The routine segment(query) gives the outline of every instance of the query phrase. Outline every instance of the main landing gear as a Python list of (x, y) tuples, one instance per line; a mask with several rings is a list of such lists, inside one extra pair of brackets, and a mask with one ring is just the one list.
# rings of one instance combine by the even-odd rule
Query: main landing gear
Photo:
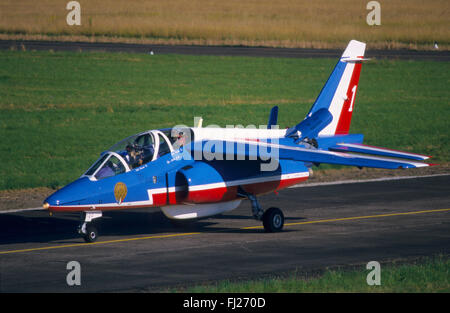
[(80, 224), (78, 228), (78, 233), (83, 237), (86, 242), (91, 243), (96, 241), (98, 237), (98, 231), (96, 227), (94, 226), (92, 221), (95, 219), (102, 217), (102, 212), (100, 211), (89, 211), (87, 212), (82, 212), (81, 217)]
[(250, 200), (252, 207), (252, 212), (254, 218), (263, 222), (263, 225), (266, 232), (280, 232), (284, 225), (284, 216), (282, 212), (279, 208), (273, 207), (270, 208), (265, 211), (261, 208), (257, 199), (254, 195), (244, 192), (240, 187), (239, 194), (246, 197)]

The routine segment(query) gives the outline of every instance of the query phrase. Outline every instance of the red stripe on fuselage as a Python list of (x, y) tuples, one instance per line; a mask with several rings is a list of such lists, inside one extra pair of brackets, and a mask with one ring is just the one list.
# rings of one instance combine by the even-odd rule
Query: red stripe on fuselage
[[(202, 203), (207, 203), (231, 201), (239, 198), (238, 193), (238, 186), (228, 186), (226, 187), (222, 187), (189, 192), (188, 198), (181, 202)], [(304, 177), (294, 178), (289, 179), (278, 180), (249, 184), (244, 184), (241, 186), (245, 192), (255, 195), (260, 195), (283, 189), (307, 180), (308, 176)]]

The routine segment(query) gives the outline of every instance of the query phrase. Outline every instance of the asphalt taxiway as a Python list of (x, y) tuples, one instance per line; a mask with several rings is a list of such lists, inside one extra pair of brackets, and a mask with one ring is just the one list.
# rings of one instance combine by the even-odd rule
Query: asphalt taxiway
[[(158, 55), (163, 54), (208, 55), (227, 56), (277, 57), (292, 58), (334, 58), (338, 57), (342, 54), (342, 50), (338, 49), (324, 49), (290, 48), (256, 47), (238, 46), (212, 46), (190, 45), (164, 45), (121, 43), (50, 41), (16, 40), (0, 40), (0, 50), (38, 50), (67, 51), (84, 52), (88, 51), (105, 52), (141, 53)], [(450, 51), (430, 50), (413, 50), (403, 49), (391, 50), (387, 49), (383, 50), (369, 49), (366, 54), (366, 58), (389, 59), (423, 60), (444, 61), (450, 61)]]
[[(362, 270), (369, 261), (383, 262), (450, 253), (450, 174), (431, 177), (343, 184), (332, 184), (288, 189), (261, 197), (260, 202), (265, 207), (276, 206), (281, 207), (286, 217), (284, 232), (271, 234), (264, 233), (261, 223), (252, 219), (250, 205), (245, 200), (238, 209), (226, 214), (181, 226), (173, 226), (158, 209), (125, 211), (106, 213), (99, 224), (101, 238), (94, 244), (87, 244), (75, 233), (79, 214), (55, 214), (51, 216), (44, 210), (0, 214), (0, 292), (102, 292), (125, 291), (162, 291), (173, 288), (226, 279), (249, 279), (292, 272), (309, 273), (336, 266), (361, 266)], [(66, 265), (71, 261), (79, 262), (81, 269), (81, 286), (68, 286), (66, 279), (69, 272)]]

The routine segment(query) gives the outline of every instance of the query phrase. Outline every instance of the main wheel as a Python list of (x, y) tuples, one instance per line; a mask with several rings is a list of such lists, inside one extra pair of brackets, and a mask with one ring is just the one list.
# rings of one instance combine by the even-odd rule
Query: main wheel
[(272, 207), (270, 208), (264, 212), (262, 219), (263, 221), (263, 225), (266, 232), (278, 232), (282, 230), (284, 223), (284, 216), (282, 212), (279, 208)]
[(97, 240), (98, 236), (98, 232), (97, 228), (90, 224), (89, 223), (86, 227), (86, 234), (84, 234), (84, 240), (89, 243), (95, 242)]

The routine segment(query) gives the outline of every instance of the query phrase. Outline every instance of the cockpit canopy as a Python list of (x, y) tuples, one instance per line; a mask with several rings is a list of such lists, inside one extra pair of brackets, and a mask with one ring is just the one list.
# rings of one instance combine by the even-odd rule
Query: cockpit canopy
[(178, 149), (183, 145), (193, 140), (193, 132), (189, 129), (174, 129), (153, 130), (133, 135), (117, 143), (102, 153), (100, 157), (86, 172), (83, 176), (87, 176), (92, 180), (98, 180), (124, 173), (129, 171), (155, 160), (164, 155)]
[(117, 175), (126, 172), (130, 170), (129, 166), (124, 162), (122, 157), (116, 153), (112, 152), (107, 152), (102, 155), (88, 170), (84, 175), (87, 176), (95, 177), (96, 180), (101, 179)]
[(156, 141), (155, 136), (152, 132), (145, 132), (147, 133), (142, 133), (131, 136), (123, 140), (109, 148), (108, 151), (113, 151), (119, 154), (127, 163), (131, 169), (138, 167), (153, 160), (156, 157), (155, 152), (155, 145)]

